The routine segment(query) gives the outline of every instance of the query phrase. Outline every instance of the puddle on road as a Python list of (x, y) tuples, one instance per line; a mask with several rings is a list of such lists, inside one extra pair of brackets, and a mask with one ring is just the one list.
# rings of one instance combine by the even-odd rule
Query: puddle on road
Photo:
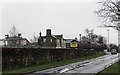
[(69, 66), (62, 69), (60, 69), (56, 71), (53, 72), (56, 73), (62, 73), (72, 70), (82, 67), (86, 66), (87, 65), (91, 63), (87, 61), (88, 62), (84, 62), (80, 64), (74, 66), (70, 66), (69, 64)]

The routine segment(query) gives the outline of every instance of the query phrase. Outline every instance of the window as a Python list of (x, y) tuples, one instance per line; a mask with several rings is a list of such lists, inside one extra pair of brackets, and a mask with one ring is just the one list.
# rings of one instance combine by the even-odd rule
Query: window
[(52, 42), (52, 39), (50, 39), (50, 42)]
[(43, 42), (46, 42), (46, 38), (45, 39), (44, 37)]

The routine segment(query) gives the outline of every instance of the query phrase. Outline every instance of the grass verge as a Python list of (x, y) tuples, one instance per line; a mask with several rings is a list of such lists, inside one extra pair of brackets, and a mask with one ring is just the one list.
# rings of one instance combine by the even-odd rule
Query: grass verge
[(10, 74), (14, 75), (13, 74), (19, 73), (30, 72), (31, 71), (44, 69), (57, 66), (71, 63), (75, 62), (89, 59), (101, 56), (105, 55), (107, 53), (101, 52), (99, 52), (95, 54), (90, 56), (83, 56), (78, 58), (68, 59), (57, 62), (57, 61), (52, 62), (45, 64), (39, 65), (35, 65), (33, 66), (20, 68), (8, 70), (2, 72), (2, 75)]
[(120, 70), (119, 72), (120, 66), (120, 60), (117, 62), (105, 69), (96, 74), (97, 75), (120, 75)]

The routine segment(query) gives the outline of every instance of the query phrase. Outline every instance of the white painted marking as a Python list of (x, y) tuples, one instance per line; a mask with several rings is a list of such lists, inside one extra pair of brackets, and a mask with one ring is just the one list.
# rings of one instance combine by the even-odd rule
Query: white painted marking
[(66, 68), (62, 70), (61, 69), (60, 73), (63, 73), (69, 70), (70, 69)]

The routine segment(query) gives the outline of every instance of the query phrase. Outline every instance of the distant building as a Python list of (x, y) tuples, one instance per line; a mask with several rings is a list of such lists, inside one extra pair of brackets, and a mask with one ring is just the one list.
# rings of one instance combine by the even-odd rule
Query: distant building
[(6, 40), (4, 39), (0, 39), (0, 46), (4, 46), (6, 44)]
[(46, 32), (46, 36), (41, 36), (42, 33), (40, 31), (40, 35), (38, 39), (38, 44), (42, 47), (56, 48), (66, 48), (66, 43), (64, 39), (62, 34), (60, 35), (51, 35), (51, 29), (47, 29)]
[(18, 36), (15, 36), (9, 37), (9, 35), (4, 35), (6, 36), (4, 42), (5, 44), (3, 45), (10, 46), (23, 45), (27, 45), (29, 42), (26, 38), (22, 38), (20, 33), (19, 35), (18, 33)]

